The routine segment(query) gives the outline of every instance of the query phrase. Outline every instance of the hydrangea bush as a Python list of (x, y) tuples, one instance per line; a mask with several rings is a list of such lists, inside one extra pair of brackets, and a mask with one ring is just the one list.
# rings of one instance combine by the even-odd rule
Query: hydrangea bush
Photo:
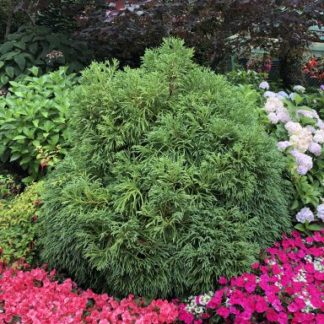
[(290, 230), (291, 222), (288, 213), (289, 185), (283, 178), (284, 161), (273, 140), (259, 123), (259, 110), (253, 96), (227, 82), (225, 78), (193, 63), (193, 50), (183, 47), (183, 42), (175, 39), (167, 39), (161, 48), (146, 51), (141, 68), (118, 70), (116, 65), (94, 63), (84, 71), (81, 83), (75, 93), (72, 137), (75, 148), (56, 169), (47, 183), (43, 199), (42, 218), (45, 232), (41, 242), (43, 246), (42, 258), (53, 267), (67, 271), (79, 283), (123, 297), (130, 293), (153, 297), (180, 296), (212, 288), (220, 275), (230, 276), (244, 272), (258, 255), (260, 248), (268, 246), (284, 232)]
[[(323, 228), (324, 214), (324, 155), (323, 151), (324, 137), (324, 122), (321, 118), (317, 110), (323, 97), (322, 89), (315, 97), (314, 93), (309, 96), (305, 93), (306, 89), (301, 86), (295, 86), (292, 93), (288, 94), (282, 91), (277, 93), (269, 91), (265, 91), (264, 95), (266, 99), (264, 110), (266, 111), (270, 125), (269, 128), (271, 132), (278, 140), (277, 147), (281, 151), (289, 158), (288, 171), (289, 177), (295, 188), (292, 209), (296, 216), (296, 220), (300, 223), (295, 228), (307, 232)], [(264, 90), (270, 89), (266, 82), (262, 82), (259, 87)], [(314, 222), (318, 224), (309, 224)]]

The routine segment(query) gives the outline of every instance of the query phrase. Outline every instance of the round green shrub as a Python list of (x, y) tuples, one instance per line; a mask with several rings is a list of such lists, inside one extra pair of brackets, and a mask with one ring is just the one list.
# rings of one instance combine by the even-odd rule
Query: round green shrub
[(254, 101), (255, 96), (229, 84), (223, 77), (193, 63), (193, 51), (184, 47), (181, 40), (167, 39), (160, 49), (147, 50), (140, 68), (119, 70), (116, 64), (94, 63), (84, 71), (81, 83), (76, 89), (73, 122), (75, 148), (50, 176), (43, 198), (42, 214), (44, 233), (41, 242), (43, 246), (42, 257), (51, 266), (66, 271), (76, 279), (78, 283), (121, 296), (131, 293), (152, 297), (162, 297), (197, 293), (214, 288), (219, 275), (232, 276), (247, 270), (260, 251), (291, 227), (287, 207), (287, 185), (281, 176), (284, 164), (272, 140), (258, 123), (258, 109)]

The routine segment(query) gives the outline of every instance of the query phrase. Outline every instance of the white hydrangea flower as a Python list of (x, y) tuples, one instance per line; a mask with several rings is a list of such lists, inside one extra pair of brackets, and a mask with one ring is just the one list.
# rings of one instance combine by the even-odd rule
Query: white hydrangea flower
[(282, 99), (289, 98), (289, 96), (285, 91), (281, 91), (277, 93), (277, 97), (282, 100)]
[(290, 135), (299, 133), (300, 131), (301, 133), (302, 128), (301, 124), (300, 124), (296, 122), (288, 121), (290, 122), (286, 123), (285, 127), (286, 129)]
[(266, 112), (271, 113), (271, 112), (275, 112), (279, 109), (283, 109), (284, 107), (283, 102), (279, 99), (276, 97), (269, 97), (266, 102), (265, 107)]
[(324, 130), (324, 122), (320, 119), (318, 119), (316, 126), (320, 129)]
[(305, 128), (300, 128), (302, 129), (298, 132), (291, 135), (289, 140), (292, 145), (293, 146), (299, 151), (303, 153), (307, 151), (313, 141), (313, 137), (311, 132), (309, 129)]
[(272, 112), (268, 115), (268, 117), (269, 119), (272, 124), (277, 124), (279, 121), (279, 119), (276, 113)]
[(311, 142), (311, 143), (308, 148), (308, 151), (315, 155), (316, 156), (320, 156), (321, 154), (321, 145), (319, 145), (319, 144), (315, 142)]
[(314, 119), (318, 119), (319, 117), (316, 111), (314, 110), (306, 110), (302, 109), (297, 111), (297, 114), (300, 115), (310, 118)]
[(276, 93), (271, 91), (266, 91), (264, 94), (264, 96), (265, 98), (276, 97)]
[(291, 146), (291, 143), (288, 141), (281, 141), (277, 143), (277, 148), (281, 151), (283, 151), (290, 146)]
[(283, 107), (284, 108), (281, 108), (277, 109), (277, 116), (279, 121), (283, 123), (286, 123), (290, 121), (290, 117), (289, 113), (287, 109)]
[(315, 134), (313, 139), (315, 143), (316, 142), (322, 144), (324, 143), (324, 129), (320, 129), (318, 130), (317, 130)]
[(306, 88), (300, 85), (295, 85), (293, 88), (293, 89), (295, 92), (304, 93), (306, 89), (304, 89)]
[(270, 86), (268, 82), (267, 81), (263, 81), (259, 84), (259, 88), (265, 90), (269, 90), (270, 88)]

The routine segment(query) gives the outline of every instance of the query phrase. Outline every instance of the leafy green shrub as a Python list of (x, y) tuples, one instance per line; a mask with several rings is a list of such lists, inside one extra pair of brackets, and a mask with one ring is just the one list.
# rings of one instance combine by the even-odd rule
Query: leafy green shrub
[(33, 255), (34, 238), (36, 234), (37, 207), (40, 203), (39, 196), (43, 183), (39, 182), (32, 185), (23, 192), (8, 203), (0, 203), (0, 247), (2, 252), (0, 256), (0, 260), (5, 260), (10, 263), (22, 258), (24, 258), (30, 262)]
[(9, 81), (15, 79), (23, 74), (28, 74), (31, 67), (35, 66), (39, 67), (42, 73), (55, 69), (59, 66), (69, 64), (69, 72), (79, 71), (85, 65), (87, 51), (82, 42), (73, 40), (67, 35), (58, 33), (54, 33), (48, 28), (43, 26), (41, 27), (22, 27), (15, 33), (9, 35), (7, 40), (0, 47), (0, 87), (7, 85)]
[[(27, 76), (19, 82), (11, 82), (11, 86), (9, 94), (5, 97), (0, 97), (0, 158), (2, 162), (12, 162), (16, 161), (23, 169), (28, 171), (32, 178), (36, 178), (43, 173), (46, 168), (56, 163), (65, 153), (68, 137), (67, 120), (68, 112), (70, 108), (70, 99), (69, 94), (75, 82), (74, 75), (66, 75), (66, 68), (60, 68), (59, 70), (39, 77), (35, 76)], [(37, 70), (33, 69), (36, 75)]]
[(44, 229), (42, 258), (52, 266), (68, 271), (79, 283), (120, 295), (131, 293), (149, 296), (166, 296), (200, 292), (211, 289), (220, 275), (232, 276), (246, 270), (258, 255), (260, 247), (264, 247), (291, 227), (287, 207), (286, 183), (282, 179), (281, 174), (284, 164), (272, 140), (258, 123), (258, 110), (253, 99), (238, 88), (231, 85), (221, 76), (192, 63), (193, 51), (184, 47), (182, 40), (168, 39), (160, 49), (146, 51), (141, 68), (118, 71), (116, 64), (111, 65), (94, 63), (84, 71), (81, 85), (76, 89), (73, 121), (75, 149), (61, 162), (50, 176), (43, 198), (44, 204), (41, 213)]
[(240, 84), (245, 85), (249, 84), (254, 86), (258, 88), (260, 83), (265, 80), (266, 80), (268, 76), (267, 73), (259, 73), (252, 70), (248, 70), (238, 69), (239, 70), (234, 70), (226, 74), (228, 81), (235, 85)]

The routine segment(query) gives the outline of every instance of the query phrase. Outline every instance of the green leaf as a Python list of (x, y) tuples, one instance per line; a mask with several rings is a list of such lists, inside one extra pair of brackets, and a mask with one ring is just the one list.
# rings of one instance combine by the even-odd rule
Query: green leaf
[(19, 55), (18, 55), (14, 57), (14, 61), (16, 62), (22, 72), (24, 70), (26, 63), (25, 57), (21, 54)]
[(10, 162), (12, 162), (17, 160), (22, 156), (18, 153), (13, 154), (10, 158)]
[(9, 79), (6, 75), (1, 75), (0, 79), (1, 85), (6, 85), (8, 83)]
[(12, 50), (14, 46), (14, 43), (12, 42), (8, 42), (10, 41), (6, 42), (0, 46), (0, 53), (2, 53), (3, 54), (8, 52)]
[(33, 140), (35, 141), (32, 141), (33, 146), (37, 147), (41, 146), (40, 142), (37, 140)]
[(298, 224), (294, 226), (294, 228), (301, 232), (306, 233), (307, 233), (307, 230), (306, 230), (304, 225), (302, 224)]
[(29, 156), (27, 156), (23, 158), (20, 162), (21, 165), (28, 165), (30, 163), (31, 159), (31, 157)]
[(298, 105), (303, 102), (303, 97), (296, 93), (295, 94), (293, 98), (294, 102), (295, 100), (296, 105)]
[(307, 229), (313, 231), (319, 231), (323, 229), (324, 229), (324, 224), (312, 224), (308, 225)]
[(26, 48), (26, 44), (24, 42), (20, 41), (18, 42), (14, 42), (14, 47), (21, 49), (21, 50), (25, 50)]
[(17, 135), (17, 136), (12, 139), (15, 140), (25, 140), (26, 138), (26, 136), (22, 135)]
[(35, 43), (33, 43), (30, 45), (29, 45), (28, 49), (30, 52), (31, 53), (34, 55), (36, 55), (38, 49), (38, 45), (35, 41)]
[(39, 120), (37, 119), (36, 119), (32, 121), (33, 124), (37, 129), (39, 125)]
[(11, 66), (7, 66), (5, 69), (7, 75), (11, 78), (13, 78), (15, 74), (14, 68)]
[(3, 155), (4, 151), (5, 153), (6, 147), (5, 145), (0, 145), (0, 155)]
[(38, 76), (39, 70), (36, 66), (34, 66), (28, 70), (32, 73), (33, 76)]
[(59, 136), (58, 134), (53, 136), (49, 139), (49, 143), (53, 146), (57, 145), (59, 141)]
[(12, 58), (21, 52), (16, 51), (12, 51), (12, 52), (5, 53), (5, 54), (1, 56), (1, 60), (8, 61), (14, 59)]

